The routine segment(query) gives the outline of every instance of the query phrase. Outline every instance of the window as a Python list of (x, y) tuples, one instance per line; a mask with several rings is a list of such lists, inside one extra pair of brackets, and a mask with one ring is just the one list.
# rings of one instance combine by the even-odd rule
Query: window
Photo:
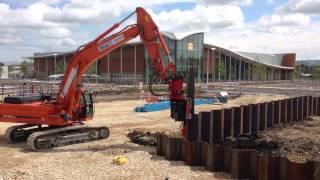
[[(175, 60), (176, 64), (176, 68), (178, 73), (185, 74), (187, 71), (189, 66), (193, 65), (195, 72), (196, 73), (198, 77), (198, 81), (200, 81), (201, 68), (202, 62), (201, 64), (203, 49), (203, 38), (204, 34), (202, 33), (195, 33), (197, 34), (192, 34), (183, 38), (184, 39), (178, 40), (172, 39), (166, 36), (164, 36), (164, 40), (166, 43), (169, 49), (172, 59)], [(146, 71), (145, 69), (146, 75), (146, 82), (152, 73), (153, 74), (152, 70), (150, 68), (150, 59), (146, 52)], [(192, 43), (193, 49), (194, 50), (188, 51), (188, 44)], [(168, 62), (166, 58), (165, 62)]]

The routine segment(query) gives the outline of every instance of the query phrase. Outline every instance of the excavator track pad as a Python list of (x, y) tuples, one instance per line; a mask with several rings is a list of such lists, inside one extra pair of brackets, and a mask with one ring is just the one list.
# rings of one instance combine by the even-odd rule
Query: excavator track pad
[(52, 127), (40, 127), (37, 125), (26, 124), (22, 125), (19, 125), (10, 127), (6, 130), (5, 135), (5, 140), (6, 138), (7, 142), (12, 143), (21, 142), (25, 142), (29, 136), (31, 134), (35, 132), (42, 131), (50, 129), (52, 129)]
[(49, 149), (56, 147), (66, 146), (69, 145), (82, 143), (94, 141), (101, 140), (108, 138), (110, 134), (109, 128), (102, 126), (74, 125), (76, 126), (61, 127), (39, 132), (35, 132), (30, 135), (27, 140), (27, 147), (34, 151), (39, 151)]

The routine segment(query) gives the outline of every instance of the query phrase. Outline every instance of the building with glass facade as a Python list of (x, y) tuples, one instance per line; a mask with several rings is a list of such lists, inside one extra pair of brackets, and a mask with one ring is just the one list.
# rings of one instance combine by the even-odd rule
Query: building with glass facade
[[(207, 83), (221, 81), (280, 80), (289, 80), (293, 78), (295, 63), (295, 53), (275, 54), (268, 54), (241, 52), (236, 52), (214, 45), (204, 43), (204, 33), (195, 33), (182, 37), (178, 37), (174, 33), (162, 32), (164, 39), (170, 51), (172, 58), (175, 62), (178, 73), (186, 74), (187, 70), (192, 66), (195, 71), (195, 78), (197, 82), (202, 82)], [(124, 45), (114, 51), (107, 56), (102, 58), (98, 61), (90, 68), (88, 73), (94, 73), (103, 76), (107, 81), (135, 83), (140, 82), (148, 82), (153, 73), (148, 54), (140, 42), (132, 42)], [(63, 73), (69, 60), (72, 56), (74, 52), (54, 52), (52, 53), (35, 53), (30, 59), (34, 59), (34, 76), (37, 78), (45, 78), (52, 74), (59, 74)], [(165, 64), (169, 60), (165, 58)]]
[[(176, 67), (178, 73), (183, 74), (185, 75), (189, 67), (193, 67), (195, 72), (196, 79), (200, 80), (201, 74), (201, 63), (203, 51), (204, 39), (204, 34), (202, 33), (198, 33), (189, 35), (181, 39), (177, 38), (173, 33), (170, 33), (164, 32), (163, 35), (165, 41), (167, 45), (170, 52), (171, 56), (175, 63)], [(150, 62), (151, 62), (147, 53), (146, 51), (145, 53), (146, 65), (146, 72), (145, 77), (147, 81), (150, 76), (152, 76), (152, 68), (150, 68)], [(164, 60), (167, 65), (168, 60), (166, 57)]]

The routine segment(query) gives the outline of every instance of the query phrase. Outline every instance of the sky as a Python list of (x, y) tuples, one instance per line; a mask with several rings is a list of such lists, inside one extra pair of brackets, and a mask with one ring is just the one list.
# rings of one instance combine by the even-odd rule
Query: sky
[[(138, 6), (144, 7), (151, 15), (159, 27), (161, 31), (166, 31), (183, 34), (197, 32), (205, 32), (205, 43), (212, 44), (236, 51), (267, 53), (271, 54), (292, 52), (297, 53), (297, 59), (320, 59), (320, 0), (134, 0), (7, 0), (0, 0), (0, 61), (7, 62), (17, 62), (37, 52), (70, 51), (91, 40), (130, 13)], [(125, 25), (136, 23), (134, 17), (126, 21)]]

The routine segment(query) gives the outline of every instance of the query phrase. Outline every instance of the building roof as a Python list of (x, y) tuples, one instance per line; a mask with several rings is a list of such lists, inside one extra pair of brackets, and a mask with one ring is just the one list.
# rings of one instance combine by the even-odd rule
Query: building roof
[(243, 55), (241, 56), (245, 57), (250, 60), (253, 61), (264, 64), (270, 67), (280, 68), (285, 69), (294, 69), (294, 67), (292, 67), (282, 66), (282, 62), (283, 56), (286, 54), (266, 54), (260, 53), (242, 52), (238, 52), (238, 54)]
[(65, 55), (71, 55), (76, 51), (69, 51), (65, 52), (54, 52), (38, 53), (34, 53), (33, 56), (29, 57), (24, 57), (27, 59), (33, 59), (37, 58), (50, 57)]
[(238, 52), (227, 49), (217, 46), (209, 44), (205, 44), (205, 46), (219, 50), (221, 52), (223, 52), (228, 55), (238, 56), (239, 59), (246, 61), (252, 61), (256, 62), (261, 63), (269, 67), (279, 68), (284, 69), (290, 69), (290, 70), (294, 69), (294, 67), (290, 67), (284, 66), (281, 65), (282, 61), (282, 56), (283, 58), (284, 54), (266, 54), (260, 53), (242, 52)]
[[(228, 55), (238, 56), (239, 59), (246, 61), (252, 61), (264, 64), (270, 67), (285, 69), (294, 69), (294, 67), (292, 67), (282, 66), (282, 62), (283, 56), (286, 54), (268, 54), (262, 53), (242, 52), (238, 52), (227, 49), (217, 46), (205, 43), (204, 45), (210, 48), (214, 48), (220, 50), (218, 51), (223, 52)], [(67, 55), (71, 55), (76, 51), (69, 51), (67, 52), (54, 52), (40, 53), (36, 53), (31, 57), (26, 57), (27, 59), (31, 59), (47, 57), (62, 56)], [(174, 40), (179, 40), (184, 38), (190, 35), (195, 34), (201, 33), (202, 32), (190, 33), (175, 33), (162, 31), (162, 35)], [(124, 45), (132, 45), (139, 44), (141, 43), (139, 39), (135, 38)], [(319, 59), (318, 65), (320, 66), (320, 61)]]
[(174, 33), (168, 32), (161, 32), (162, 35), (167, 37), (171, 39), (177, 40), (178, 39)]
[[(33, 59), (38, 58), (51, 57), (58, 56), (71, 55), (76, 51), (68, 51), (64, 52), (54, 52), (38, 53), (34, 53), (33, 56), (27, 57), (24, 58), (28, 59)], [(161, 32), (163, 36), (165, 36), (171, 39), (178, 40), (190, 35), (194, 33), (177, 33), (165, 32)], [(135, 38), (125, 44), (126, 45), (130, 45), (141, 44), (141, 42), (139, 38)]]
[(195, 32), (179, 33), (175, 33), (163, 31), (161, 33), (162, 35), (174, 40), (180, 40), (190, 35), (201, 33), (204, 33), (202, 32)]

